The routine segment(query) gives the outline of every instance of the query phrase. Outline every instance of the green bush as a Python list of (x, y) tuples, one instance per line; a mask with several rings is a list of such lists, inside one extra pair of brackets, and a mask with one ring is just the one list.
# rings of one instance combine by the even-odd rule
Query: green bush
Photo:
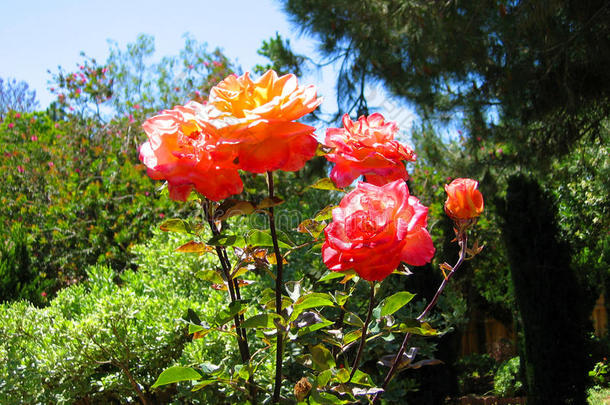
[(186, 239), (157, 232), (151, 241), (134, 247), (138, 271), (125, 271), (120, 276), (108, 267), (100, 265), (88, 268), (88, 281), (62, 289), (48, 307), (39, 309), (24, 301), (0, 305), (0, 404), (44, 403), (69, 404), (81, 401), (88, 403), (137, 403), (139, 394), (149, 401), (166, 403), (170, 401), (197, 403), (231, 402), (236, 400), (212, 393), (191, 393), (188, 387), (175, 387), (153, 390), (151, 386), (162, 371), (172, 365), (199, 365), (204, 362), (231, 366), (237, 361), (231, 357), (229, 347), (234, 344), (233, 338), (213, 331), (203, 339), (191, 341), (186, 322), (182, 319), (190, 308), (205, 322), (210, 322), (217, 310), (228, 302), (225, 293), (210, 288), (209, 284), (194, 277), (194, 273), (203, 268), (211, 268), (213, 257), (174, 253), (175, 248), (184, 243)]
[(495, 394), (504, 397), (510, 397), (521, 394), (523, 389), (523, 383), (520, 377), (520, 358), (517, 356), (505, 361), (499, 366), (494, 379), (494, 390)]

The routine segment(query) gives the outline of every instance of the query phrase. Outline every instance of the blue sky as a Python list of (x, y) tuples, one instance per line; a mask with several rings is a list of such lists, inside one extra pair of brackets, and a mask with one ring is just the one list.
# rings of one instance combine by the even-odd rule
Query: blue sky
[[(177, 55), (184, 44), (183, 34), (190, 33), (198, 41), (207, 43), (210, 50), (219, 47), (246, 71), (256, 64), (267, 61), (256, 53), (264, 40), (274, 36), (276, 32), (290, 40), (294, 50), (319, 60), (313, 39), (299, 35), (299, 30), (290, 24), (279, 3), (273, 0), (248, 0), (226, 1), (195, 0), (172, 3), (155, 0), (106, 0), (102, 1), (80, 0), (32, 0), (28, 1), (0, 0), (0, 9), (3, 15), (0, 31), (0, 77), (26, 81), (35, 91), (43, 109), (54, 99), (48, 91), (49, 69), (56, 72), (58, 64), (69, 70), (74, 69), (80, 59), (80, 51), (103, 62), (108, 54), (108, 40), (116, 40), (122, 49), (141, 33), (154, 35), (157, 56)], [(404, 132), (409, 128), (412, 114), (378, 88), (369, 89), (369, 105), (380, 106), (388, 119), (397, 121)], [(322, 72), (313, 72), (303, 78), (305, 84), (316, 84), (325, 99), (324, 110), (333, 113), (336, 107), (334, 89), (334, 69), (330, 67)]]

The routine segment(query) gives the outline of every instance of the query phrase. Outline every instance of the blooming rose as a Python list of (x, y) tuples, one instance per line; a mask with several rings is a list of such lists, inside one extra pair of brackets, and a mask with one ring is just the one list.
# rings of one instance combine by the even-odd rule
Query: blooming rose
[(240, 169), (256, 173), (278, 170), (293, 171), (301, 169), (307, 160), (313, 157), (318, 144), (313, 134), (316, 128), (293, 121), (313, 111), (321, 102), (313, 85), (303, 87), (298, 85), (296, 76), (290, 74), (279, 77), (273, 70), (269, 70), (255, 82), (246, 73), (239, 77), (231, 75), (210, 90), (207, 113), (211, 124), (217, 128), (220, 136), (220, 145), (219, 152), (236, 157)]
[(140, 148), (140, 160), (148, 167), (148, 175), (155, 180), (167, 180), (170, 197), (175, 200), (186, 201), (193, 188), (208, 198), (217, 201), (242, 191), (243, 185), (235, 165), (230, 161), (213, 160), (211, 154), (216, 146), (214, 140), (214, 129), (199, 118), (197, 113), (204, 107), (200, 104), (193, 101), (184, 106), (178, 106), (171, 110), (165, 110), (158, 115), (149, 119), (142, 125), (149, 139)]
[(466, 178), (457, 178), (448, 185), (445, 185), (445, 190), (448, 195), (444, 208), (448, 216), (455, 220), (468, 220), (479, 216), (482, 212), (484, 207), (484, 203), (482, 195), (478, 189), (478, 182), (472, 179)]
[(323, 261), (330, 270), (337, 271), (355, 270), (363, 278), (370, 281), (379, 281), (391, 274), (397, 267), (401, 261), (417, 266), (423, 265), (431, 260), (435, 251), (430, 235), (426, 229), (428, 208), (422, 205), (416, 197), (410, 196), (405, 181), (397, 180), (380, 187), (360, 181), (354, 190), (345, 196), (338, 207), (332, 211), (333, 220), (325, 229), (326, 240), (322, 248)]
[(354, 123), (346, 113), (343, 117), (343, 128), (329, 128), (326, 134), (325, 145), (334, 148), (333, 152), (326, 155), (327, 160), (336, 163), (329, 176), (337, 186), (342, 188), (348, 186), (361, 175), (366, 176), (366, 181), (379, 186), (398, 179), (406, 180), (408, 176), (403, 160), (410, 161), (415, 161), (416, 157), (414, 151), (393, 139), (399, 130), (395, 122), (385, 122), (382, 114), (375, 113), (367, 117), (362, 116)]

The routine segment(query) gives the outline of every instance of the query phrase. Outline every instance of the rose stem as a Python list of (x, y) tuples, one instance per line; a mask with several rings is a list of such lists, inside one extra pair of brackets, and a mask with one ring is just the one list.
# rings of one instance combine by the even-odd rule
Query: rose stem
[[(239, 298), (236, 292), (236, 286), (234, 283), (230, 273), (231, 266), (225, 249), (221, 246), (216, 246), (216, 251), (221, 263), (222, 270), (227, 282), (231, 302), (235, 302)], [(249, 365), (250, 359), (251, 358), (245, 330), (240, 327), (240, 319), (239, 315), (234, 315), (234, 322), (237, 334), (237, 340), (241, 358), (244, 365)], [(214, 236), (220, 235), (220, 233), (210, 213), (209, 202), (205, 196), (202, 201), (202, 205), (205, 217)], [(253, 380), (253, 376), (250, 374), (249, 381), (249, 390), (252, 401), (256, 404), (256, 387)]]
[[(277, 269), (275, 291), (275, 299), (276, 313), (282, 317), (282, 297), (281, 290), (283, 283), (283, 259), (279, 247), (275, 223), (274, 210), (273, 206), (268, 208), (270, 233), (271, 233), (276, 260), (276, 265)], [(283, 332), (278, 325), (276, 336), (276, 359), (275, 382), (272, 403), (279, 403), (282, 377), (283, 345)], [(268, 170), (267, 175), (268, 190), (270, 199), (274, 197), (274, 190), (273, 173)]]
[[(467, 236), (464, 230), (459, 232), (458, 241), (461, 247), (459, 257), (456, 263), (452, 268), (452, 269), (442, 282), (434, 297), (419, 316), (416, 319), (420, 321), (426, 317), (430, 310), (434, 307), (447, 284), (453, 275), (463, 262), (465, 258), (467, 246)], [(412, 335), (411, 333), (407, 333), (398, 352), (393, 361), (390, 369), (386, 377), (382, 386), (383, 391), (376, 394), (373, 400), (373, 404), (377, 403), (388, 385), (397, 369), (401, 359), (406, 349), (409, 340)]]
[(361, 338), (357, 354), (351, 369), (350, 376), (347, 382), (348, 383), (351, 381), (354, 375), (358, 368), (361, 357), (365, 344), (366, 340), (366, 336), (369, 324), (371, 320), (372, 312), (374, 306), (375, 294), (375, 286), (372, 281), (370, 284), (370, 293), (368, 310), (365, 322), (363, 323)]

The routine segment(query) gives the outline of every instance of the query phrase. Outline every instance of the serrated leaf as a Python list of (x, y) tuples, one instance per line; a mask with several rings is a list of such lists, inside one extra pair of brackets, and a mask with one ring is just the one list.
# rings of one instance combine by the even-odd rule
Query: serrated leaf
[(406, 291), (403, 291), (396, 293), (391, 296), (386, 298), (383, 303), (381, 309), (380, 315), (381, 317), (393, 314), (413, 299), (416, 295)]
[(199, 253), (201, 254), (213, 251), (213, 247), (206, 245), (205, 243), (193, 241), (189, 241), (176, 249), (175, 252), (192, 253)]
[(265, 314), (259, 314), (247, 319), (241, 324), (242, 328), (248, 328), (265, 329), (276, 328), (276, 321), (281, 323), (284, 321), (280, 315), (273, 313), (267, 313)]
[(162, 372), (159, 376), (157, 380), (152, 386), (151, 388), (155, 388), (160, 386), (174, 383), (184, 381), (201, 380), (203, 375), (196, 370), (192, 368), (188, 367), (174, 366), (167, 369)]
[(214, 219), (221, 221), (233, 216), (244, 215), (250, 214), (255, 211), (256, 208), (254, 204), (248, 201), (242, 201), (234, 199), (227, 199), (218, 207), (217, 207), (214, 213)]
[(318, 343), (318, 345), (310, 347), (310, 351), (312, 355), (312, 359), (315, 370), (320, 371), (326, 370), (335, 367), (336, 364), (331, 352), (322, 345)]
[(325, 190), (331, 190), (336, 191), (345, 192), (343, 189), (339, 188), (334, 184), (330, 178), (322, 178), (317, 181), (313, 184), (307, 187), (310, 188)]
[(185, 233), (191, 233), (191, 228), (189, 224), (185, 221), (181, 219), (169, 219), (160, 224), (160, 229), (165, 232), (171, 232), (187, 234)]

